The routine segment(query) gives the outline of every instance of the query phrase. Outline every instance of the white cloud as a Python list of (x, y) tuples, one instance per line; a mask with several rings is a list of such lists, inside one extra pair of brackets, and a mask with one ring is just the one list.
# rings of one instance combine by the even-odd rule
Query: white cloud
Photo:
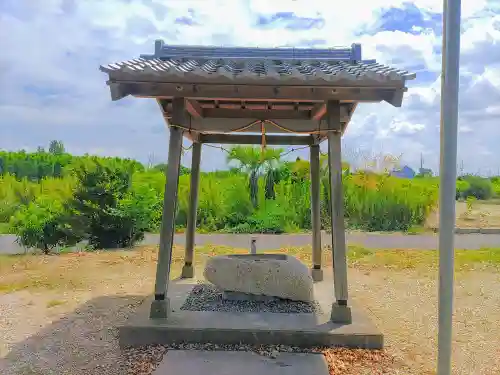
[(407, 121), (403, 121), (396, 119), (395, 119), (391, 122), (390, 127), (390, 129), (395, 133), (403, 133), (411, 135), (426, 128), (424, 124), (415, 123), (411, 123)]
[(459, 132), (466, 133), (470, 133), (474, 130), (471, 127), (464, 125), (460, 126), (459, 127)]
[[(152, 152), (158, 160), (166, 158), (168, 134), (155, 103), (151, 100), (127, 98), (119, 102), (111, 102), (104, 75), (97, 70), (99, 65), (152, 52), (154, 39), (162, 38), (168, 43), (183, 44), (250, 45), (254, 46), (313, 45), (320, 47), (363, 43), (363, 56), (417, 72), (417, 80), (411, 83), (402, 108), (395, 108), (385, 103), (359, 106), (346, 134), (346, 143), (351, 148), (363, 148), (372, 152), (403, 153), (405, 162), (418, 164), (421, 153), (425, 155), (426, 164), (436, 170), (439, 150), (440, 64), (441, 35), (428, 26), (394, 23), (396, 31), (378, 30), (382, 14), (392, 7), (404, 9), (412, 2), (418, 8), (426, 22), (431, 22), (433, 14), (441, 12), (442, 0), (353, 0), (339, 12), (326, 0), (225, 1), (213, 0), (55, 0), (35, 1), (3, 0), (0, 4), (0, 139), (0, 147), (11, 149), (23, 147), (34, 149), (54, 138), (62, 139), (72, 152), (95, 152), (134, 157), (146, 161)], [(488, 163), (498, 158), (500, 102), (500, 9), (497, 0), (462, 1), (463, 28), (462, 37), (459, 157), (467, 160), (466, 168), (473, 170), (499, 167)], [(322, 20), (312, 29), (290, 29), (284, 21), (264, 27), (258, 23), (259, 19), (271, 17), (280, 12), (292, 12), (298, 17)], [(225, 164), (223, 152), (204, 147), (203, 169), (222, 168)], [(490, 153), (496, 157), (484, 158), (482, 153)], [(184, 161), (189, 162), (189, 152)]]

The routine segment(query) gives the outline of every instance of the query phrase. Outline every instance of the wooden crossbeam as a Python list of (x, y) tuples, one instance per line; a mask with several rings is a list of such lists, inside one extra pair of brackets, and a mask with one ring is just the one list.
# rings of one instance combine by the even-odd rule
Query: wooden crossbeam
[(263, 120), (270, 119), (298, 119), (309, 120), (309, 113), (306, 111), (284, 110), (265, 110), (239, 109), (229, 109), (215, 108), (211, 109), (207, 108), (203, 110), (203, 116), (206, 118), (250, 118)]
[(132, 82), (123, 82), (120, 86), (120, 93), (115, 100), (117, 100), (118, 96), (131, 94), (137, 97), (153, 97), (170, 98), (182, 96), (186, 98), (201, 100), (217, 100), (221, 102), (227, 99), (231, 100), (238, 99), (250, 103), (249, 98), (254, 99), (270, 101), (283, 100), (297, 102), (323, 102), (327, 100), (337, 100), (341, 102), (377, 102), (389, 100), (392, 105), (400, 105), (399, 101), (403, 99), (394, 92), (405, 91), (403, 87), (345, 87), (341, 88), (289, 86), (277, 87), (266, 86), (210, 85), (175, 85), (164, 83)]
[[(262, 135), (242, 134), (243, 135), (235, 134), (200, 134), (199, 140), (201, 143), (224, 144), (237, 144), (258, 145), (262, 143)], [(317, 143), (317, 138), (311, 135), (300, 135), (296, 136), (286, 135), (281, 136), (275, 135), (269, 135), (265, 137), (267, 145), (311, 145)]]

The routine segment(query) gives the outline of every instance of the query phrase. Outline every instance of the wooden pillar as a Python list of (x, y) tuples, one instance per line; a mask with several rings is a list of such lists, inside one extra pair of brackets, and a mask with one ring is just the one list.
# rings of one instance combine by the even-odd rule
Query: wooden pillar
[(328, 134), (328, 151), (330, 178), (331, 204), (332, 240), (334, 281), (335, 301), (332, 306), (331, 319), (334, 322), (347, 324), (352, 322), (351, 311), (347, 304), (348, 300), (347, 266), (344, 210), (344, 201), (342, 181), (341, 140), (340, 105), (338, 101), (327, 101), (327, 122), (330, 130)]
[[(173, 242), (175, 227), (175, 215), (176, 211), (180, 164), (181, 157), (183, 129), (173, 126), (170, 129), (170, 135), (164, 199), (159, 249), (157, 265), (154, 300), (151, 305), (150, 318), (166, 318), (169, 311), (169, 300), (167, 296), (168, 286), (170, 275)], [(187, 115), (183, 98), (173, 98), (172, 125), (187, 125)]]
[(198, 193), (199, 187), (201, 152), (202, 144), (198, 142), (194, 142), (192, 150), (192, 162), (190, 180), (190, 194), (189, 209), (187, 221), (185, 255), (185, 263), (182, 270), (181, 277), (184, 278), (194, 278), (194, 268), (193, 266), (195, 238), (197, 215)]
[(320, 150), (319, 145), (310, 145), (310, 167), (311, 189), (310, 193), (311, 195), (311, 211), (312, 233), (312, 262), (313, 264), (311, 272), (312, 277), (315, 282), (323, 280), (323, 271), (321, 267), (322, 260), (321, 237), (320, 201)]

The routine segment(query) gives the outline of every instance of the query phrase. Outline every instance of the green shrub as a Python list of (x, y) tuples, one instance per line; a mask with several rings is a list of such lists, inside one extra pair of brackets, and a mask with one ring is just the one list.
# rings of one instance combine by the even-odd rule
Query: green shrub
[(463, 194), (463, 198), (465, 199), (470, 196), (474, 196), (477, 200), (485, 200), (490, 199), (493, 195), (493, 188), (492, 183), (489, 179), (476, 176), (469, 175), (462, 178), (469, 184), (469, 187), (465, 190)]
[(20, 207), (20, 205), (14, 202), (6, 200), (2, 200), (1, 202), (0, 200), (0, 223), (7, 223)]
[(435, 206), (437, 199), (437, 186), (429, 181), (404, 179), (386, 176), (358, 174), (344, 177), (345, 201), (345, 216), (350, 227), (371, 231), (406, 231), (412, 227), (423, 224), (430, 210)]
[(57, 246), (71, 246), (76, 244), (81, 239), (74, 235), (66, 223), (65, 216), (65, 211), (62, 202), (42, 196), (21, 209), (12, 218), (10, 224), (11, 230), (17, 237), (17, 242), (25, 247), (42, 249), (43, 253), (48, 253)]
[(256, 227), (249, 222), (244, 222), (233, 227), (227, 228), (224, 231), (224, 232), (236, 234), (251, 234), (256, 232)]
[[(129, 246), (139, 239), (145, 231), (158, 231), (161, 223), (165, 182), (164, 165), (146, 170), (137, 162), (111, 158), (102, 158), (90, 156), (77, 157), (67, 154), (56, 155), (40, 152), (35, 158), (36, 162), (28, 162), (31, 154), (20, 152), (13, 156), (4, 156), (3, 174), (0, 178), (0, 223), (7, 221), (42, 196), (48, 201), (68, 202), (64, 207), (75, 235), (88, 238), (94, 247), (108, 247)], [(197, 229), (204, 232), (225, 231), (236, 233), (279, 233), (311, 229), (310, 179), (307, 162), (298, 161), (269, 166), (267, 174), (259, 173), (254, 190), (254, 207), (248, 185), (250, 168), (245, 168), (245, 173), (239, 170), (210, 172), (201, 173), (200, 180), (197, 221)], [(368, 173), (348, 173), (347, 168), (344, 174), (345, 214), (348, 227), (366, 230), (406, 230), (421, 225), (436, 203), (439, 178), (426, 177), (410, 180)], [(190, 174), (180, 175), (176, 221), (177, 227), (186, 227), (189, 208)], [(323, 162), (321, 169), (321, 218), (323, 228), (330, 228), (329, 176)], [(464, 179), (457, 182), (457, 197), (465, 196), (464, 192), (479, 191), (476, 184)], [(52, 168), (50, 173), (33, 169), (41, 165)], [(86, 170), (87, 176), (82, 180), (81, 170)], [(63, 173), (53, 170), (58, 164)], [(43, 173), (53, 175), (58, 177), (42, 177)], [(9, 174), (10, 169), (18, 173), (14, 176)], [(496, 187), (497, 180), (491, 182)]]
[(278, 203), (270, 200), (263, 202), (262, 206), (247, 220), (257, 233), (284, 233), (286, 222), (291, 218), (290, 212), (287, 207), (282, 206)]
[(500, 176), (496, 176), (491, 178), (492, 187), (493, 191), (493, 195), (496, 197), (500, 197)]
[[(200, 178), (199, 197), (197, 220), (200, 226), (212, 231), (216, 231), (225, 227), (225, 219), (228, 213), (227, 201), (225, 195), (225, 191), (232, 178), (222, 180), (218, 178), (210, 176), (203, 176)], [(246, 187), (243, 187), (244, 191), (246, 191)]]
[(290, 182), (292, 181), (282, 182), (276, 186), (277, 197), (276, 200), (278, 205), (284, 210), (287, 222), (295, 225), (303, 229), (311, 229), (311, 212), (310, 189), (310, 180), (301, 180), (303, 181)]
[(457, 182), (456, 180), (456, 198), (457, 200), (466, 198), (466, 192), (469, 190), (470, 186), (469, 182), (461, 178), (458, 178)]
[(132, 189), (123, 199), (119, 201), (119, 208), (135, 221), (134, 225), (142, 231), (153, 232), (157, 232), (161, 226), (162, 216), (163, 201), (160, 196), (158, 196), (153, 188), (147, 185), (142, 185), (136, 186), (132, 185)]
[(291, 223), (293, 220), (293, 214), (286, 206), (282, 206), (277, 202), (273, 200), (264, 200), (258, 210), (254, 212), (251, 216), (247, 216), (244, 221), (241, 221), (235, 225), (229, 225), (225, 228), (224, 232), (235, 233), (272, 233), (276, 234), (283, 233), (291, 226), (286, 223)]

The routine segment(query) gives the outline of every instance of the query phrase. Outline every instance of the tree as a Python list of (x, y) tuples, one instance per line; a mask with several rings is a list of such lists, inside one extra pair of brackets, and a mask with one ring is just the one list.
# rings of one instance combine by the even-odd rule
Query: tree
[(298, 182), (303, 181), (309, 178), (310, 174), (310, 162), (306, 160), (302, 160), (298, 157), (295, 162), (292, 165), (292, 173), (294, 182)]
[(62, 166), (60, 162), (56, 161), (53, 166), (53, 176), (56, 177), (62, 177)]
[[(234, 161), (238, 163), (241, 170), (244, 172), (249, 174), (249, 188), (251, 200), (255, 209), (258, 205), (258, 179), (261, 173), (273, 169), (278, 162), (283, 151), (281, 148), (265, 148), (263, 153), (261, 147), (249, 146), (236, 146), (231, 148), (227, 157), (228, 162)], [(266, 182), (266, 186), (270, 189), (272, 184)], [(267, 196), (271, 196), (274, 195), (269, 190)], [(271, 179), (272, 175), (268, 178)]]
[(63, 143), (62, 142), (62, 141), (53, 140), (50, 142), (49, 149), (49, 153), (53, 154), (54, 155), (60, 155), (64, 153), (65, 153), (65, 148)]
[(275, 188), (274, 190), (275, 185), (279, 180), (280, 176), (278, 170), (274, 168), (269, 168), (265, 176), (265, 198), (268, 199), (274, 200), (276, 199)]
[[(165, 173), (167, 169), (167, 164), (165, 163), (161, 163), (152, 167), (153, 170), (161, 171), (161, 172)], [(179, 175), (183, 175), (190, 174), (190, 170), (189, 168), (182, 165), (181, 164), (179, 171)]]
[(149, 215), (149, 209), (143, 192), (137, 195), (131, 191), (131, 179), (132, 169), (121, 166), (108, 167), (95, 160), (94, 164), (81, 167), (76, 173), (78, 180), (78, 187), (66, 208), (70, 215), (69, 224), (75, 236), (86, 238), (90, 246), (94, 248), (114, 248), (129, 247), (143, 238), (145, 232), (148, 228), (146, 221)]

